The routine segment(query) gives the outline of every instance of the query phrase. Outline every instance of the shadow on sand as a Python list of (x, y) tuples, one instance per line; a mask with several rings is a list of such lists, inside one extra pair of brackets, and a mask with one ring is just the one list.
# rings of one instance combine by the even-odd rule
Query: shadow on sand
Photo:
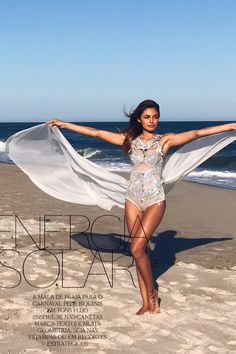
[[(190, 238), (176, 237), (177, 233), (175, 230), (169, 230), (153, 236), (149, 242), (149, 257), (151, 262), (153, 275), (153, 279), (157, 279), (171, 267), (176, 261), (176, 254), (183, 251), (189, 250), (193, 248), (213, 243), (231, 240), (232, 238), (228, 237), (208, 238), (210, 237), (198, 238)], [(90, 250), (93, 255), (100, 260), (102, 259), (105, 262), (118, 261), (122, 258), (124, 261), (124, 256), (128, 256), (130, 266), (134, 263), (134, 259), (130, 253), (130, 236), (112, 233), (109, 234), (87, 233), (82, 234), (75, 234), (71, 237), (82, 247)], [(130, 257), (132, 261), (131, 265), (130, 261)]]

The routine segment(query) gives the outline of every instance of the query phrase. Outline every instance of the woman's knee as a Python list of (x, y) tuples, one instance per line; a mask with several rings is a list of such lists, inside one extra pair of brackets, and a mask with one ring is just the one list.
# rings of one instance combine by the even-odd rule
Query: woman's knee
[(145, 251), (146, 247), (145, 247), (142, 245), (131, 245), (130, 251), (132, 255), (135, 259), (141, 258), (146, 254)]

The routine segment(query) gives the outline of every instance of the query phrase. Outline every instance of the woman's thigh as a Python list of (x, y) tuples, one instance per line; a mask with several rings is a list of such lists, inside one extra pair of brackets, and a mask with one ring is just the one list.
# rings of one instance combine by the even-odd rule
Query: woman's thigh
[(126, 221), (129, 233), (131, 237), (131, 243), (134, 247), (134, 245), (143, 245), (145, 248), (147, 245), (147, 243), (150, 239), (163, 218), (166, 207), (166, 200), (160, 202), (160, 204), (156, 203), (146, 208), (144, 212), (140, 211), (132, 202), (127, 201), (125, 205), (125, 211)]
[(142, 222), (139, 228), (137, 230), (135, 234), (141, 236), (144, 232), (146, 237), (149, 240), (152, 236), (156, 229), (159, 225), (160, 224), (165, 212), (166, 206), (166, 200), (164, 200), (159, 203), (156, 203), (152, 205), (145, 209), (145, 210), (142, 217)]
[(137, 249), (141, 249), (145, 250), (148, 245), (148, 242), (151, 238), (156, 229), (159, 225), (164, 215), (164, 214), (166, 207), (166, 202), (165, 200), (161, 202), (159, 203), (161, 204), (154, 204), (148, 207), (143, 213), (141, 221), (137, 227), (134, 234), (132, 235), (131, 244), (131, 249), (133, 250)]
[(135, 234), (139, 226), (140, 226), (143, 215), (143, 213), (134, 203), (129, 200), (128, 199), (125, 203), (125, 218), (128, 230), (130, 237), (133, 237)]

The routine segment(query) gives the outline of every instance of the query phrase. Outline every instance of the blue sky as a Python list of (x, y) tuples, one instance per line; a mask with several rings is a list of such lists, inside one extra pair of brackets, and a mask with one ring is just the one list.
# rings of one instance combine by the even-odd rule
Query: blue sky
[(71, 121), (123, 120), (123, 104), (128, 112), (141, 101), (148, 98), (156, 100), (160, 104), (162, 120), (236, 120), (236, 0), (121, 0), (117, 1), (105, 0), (29, 0), (0, 0), (0, 121), (42, 121), (55, 117)]

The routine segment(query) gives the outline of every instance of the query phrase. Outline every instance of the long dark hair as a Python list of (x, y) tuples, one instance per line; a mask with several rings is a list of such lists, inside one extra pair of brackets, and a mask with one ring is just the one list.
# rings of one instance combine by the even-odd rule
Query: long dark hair
[(131, 110), (129, 114), (125, 112), (123, 108), (124, 115), (130, 118), (129, 125), (130, 126), (122, 131), (125, 135), (126, 136), (122, 147), (125, 154), (127, 155), (130, 149), (132, 141), (139, 136), (142, 132), (142, 125), (138, 120), (145, 109), (150, 108), (154, 108), (157, 110), (159, 117), (160, 115), (160, 108), (158, 104), (154, 101), (149, 99), (141, 102), (135, 109)]

